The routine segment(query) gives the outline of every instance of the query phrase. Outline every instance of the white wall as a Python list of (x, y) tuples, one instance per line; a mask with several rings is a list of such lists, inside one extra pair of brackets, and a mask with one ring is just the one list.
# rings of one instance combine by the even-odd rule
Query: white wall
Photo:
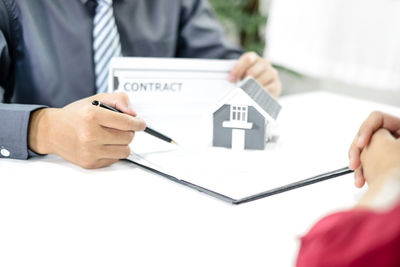
[(393, 91), (400, 90), (400, 0), (273, 0), (270, 10), (270, 15), (267, 30), (267, 44), (266, 55), (272, 62), (311, 76), (334, 79), (363, 86), (375, 87)]

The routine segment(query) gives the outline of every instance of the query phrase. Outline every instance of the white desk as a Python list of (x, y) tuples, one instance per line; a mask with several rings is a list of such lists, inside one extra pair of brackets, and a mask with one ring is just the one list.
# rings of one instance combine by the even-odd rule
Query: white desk
[[(351, 207), (361, 195), (361, 191), (354, 188), (352, 174), (239, 206), (230, 205), (171, 182), (163, 178), (144, 171), (127, 162), (120, 162), (110, 167), (99, 170), (83, 170), (55, 156), (47, 156), (26, 161), (10, 160), (0, 160), (0, 266), (293, 266), (299, 245), (298, 238), (319, 218), (336, 210)], [(337, 140), (325, 140), (343, 147), (343, 158), (347, 160), (347, 149), (360, 124), (372, 110), (379, 109), (400, 116), (400, 108), (396, 108), (325, 93), (311, 93), (284, 97), (280, 100), (284, 107), (280, 119), (281, 124), (289, 124), (298, 129), (314, 132), (337, 130)], [(326, 120), (331, 120), (331, 129), (326, 129)], [(316, 135), (319, 139), (317, 143), (324, 142), (324, 136)]]

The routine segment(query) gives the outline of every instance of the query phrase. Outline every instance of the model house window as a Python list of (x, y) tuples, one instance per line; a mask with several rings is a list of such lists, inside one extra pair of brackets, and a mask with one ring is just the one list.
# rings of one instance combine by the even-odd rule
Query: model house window
[(233, 106), (232, 104), (231, 109), (231, 120), (242, 121), (246, 121), (247, 123), (247, 120), (248, 114), (247, 109), (248, 111), (247, 106)]

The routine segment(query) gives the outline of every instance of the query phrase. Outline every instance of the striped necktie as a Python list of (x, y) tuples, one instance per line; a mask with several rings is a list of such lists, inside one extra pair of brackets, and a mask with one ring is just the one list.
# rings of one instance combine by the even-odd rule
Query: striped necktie
[(117, 29), (113, 12), (112, 0), (97, 0), (98, 4), (95, 11), (93, 33), (93, 42), (94, 64), (94, 68), (96, 83), (97, 93), (106, 92), (108, 83), (108, 75), (111, 58), (121, 56), (121, 48), (119, 34)]

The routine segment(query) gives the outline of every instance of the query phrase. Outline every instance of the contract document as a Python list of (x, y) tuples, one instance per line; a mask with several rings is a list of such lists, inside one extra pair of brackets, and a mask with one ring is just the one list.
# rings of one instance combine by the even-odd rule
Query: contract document
[[(306, 118), (298, 118), (296, 110), (282, 106), (282, 120), (278, 117), (278, 124), (272, 134), (273, 138), (266, 144), (265, 150), (238, 150), (212, 146), (213, 111), (220, 100), (237, 86), (228, 82), (227, 78), (236, 61), (224, 60), (155, 59), (133, 58), (118, 58), (111, 63), (110, 82), (109, 87), (110, 91), (122, 91), (127, 93), (137, 114), (145, 120), (148, 126), (159, 131), (175, 140), (179, 145), (167, 143), (143, 132), (137, 132), (131, 145), (132, 153), (130, 160), (153, 171), (157, 171), (174, 179), (181, 180), (227, 197), (233, 203), (238, 200), (313, 176), (345, 166), (345, 160), (333, 163), (328, 158), (340, 158), (343, 151), (333, 144), (318, 145), (318, 132), (311, 132), (306, 129), (302, 129), (300, 121)], [(330, 151), (328, 157), (324, 156)]]

